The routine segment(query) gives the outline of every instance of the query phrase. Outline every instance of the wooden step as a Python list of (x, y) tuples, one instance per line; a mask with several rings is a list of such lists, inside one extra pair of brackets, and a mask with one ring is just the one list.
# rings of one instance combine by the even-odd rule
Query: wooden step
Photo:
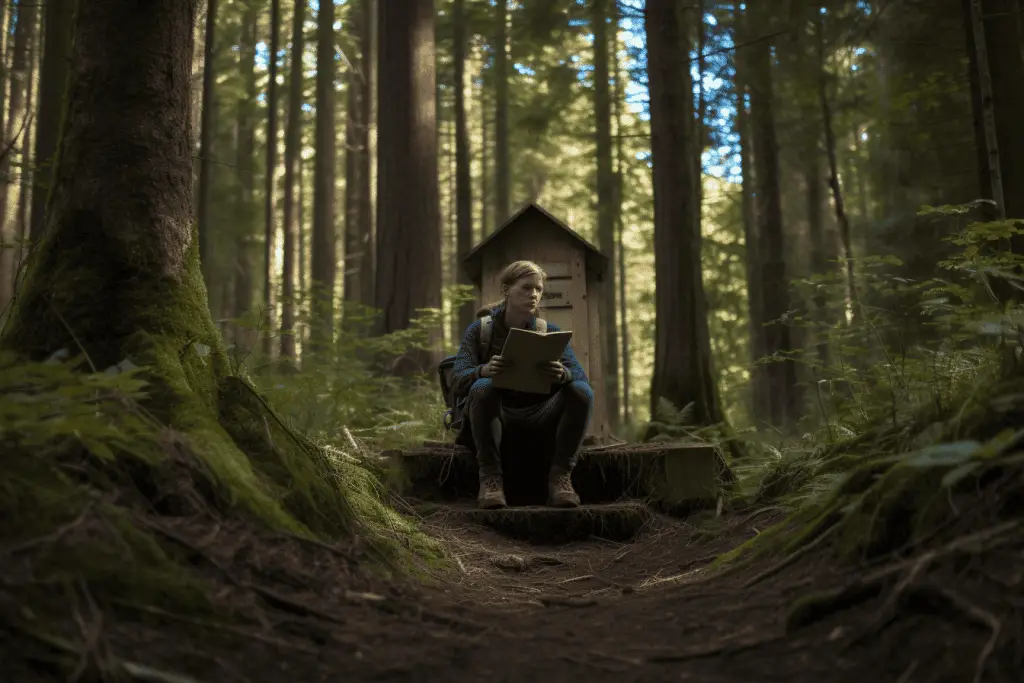
[[(609, 503), (630, 499), (647, 500), (663, 511), (684, 512), (713, 503), (717, 499), (720, 456), (712, 445), (682, 443), (648, 443), (584, 447), (573, 475), (573, 484), (585, 504)], [(418, 448), (385, 452), (391, 462), (392, 484), (401, 495), (423, 500), (450, 501), (475, 498), (478, 485), (477, 466), (473, 451), (461, 446), (428, 444)], [(547, 460), (539, 453), (522, 450), (502, 453), (506, 495), (511, 505), (535, 505), (546, 500)]]
[(414, 505), (414, 509), (426, 520), (443, 519), (446, 523), (461, 522), (485, 525), (505, 535), (538, 544), (560, 544), (594, 537), (621, 542), (629, 541), (654, 516), (652, 511), (645, 503), (633, 502), (587, 505), (576, 508), (557, 508), (541, 506), (508, 507), (496, 510), (481, 510), (468, 503), (444, 504), (431, 503)]

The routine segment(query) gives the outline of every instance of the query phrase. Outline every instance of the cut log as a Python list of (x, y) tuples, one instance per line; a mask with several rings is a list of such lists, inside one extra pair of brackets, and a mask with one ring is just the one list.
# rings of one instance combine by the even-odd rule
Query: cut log
[[(573, 476), (573, 483), (584, 504), (608, 503), (630, 499), (648, 500), (660, 509), (681, 514), (713, 503), (718, 495), (720, 455), (714, 447), (702, 444), (655, 443), (649, 444), (617, 444), (583, 448)], [(477, 467), (473, 450), (450, 444), (443, 446), (431, 446), (385, 453), (392, 461), (393, 485), (401, 495), (422, 500), (453, 501), (475, 497), (478, 485)], [(531, 505), (544, 503), (549, 457), (537, 449), (505, 448), (502, 455), (506, 495), (511, 505)]]

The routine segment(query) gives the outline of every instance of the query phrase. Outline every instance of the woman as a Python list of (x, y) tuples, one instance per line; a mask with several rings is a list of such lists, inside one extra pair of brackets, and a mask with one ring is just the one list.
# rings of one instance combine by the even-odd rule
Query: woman
[[(552, 380), (552, 390), (546, 395), (494, 388), (491, 379), (511, 367), (500, 355), (510, 328), (536, 329), (537, 313), (544, 287), (545, 272), (531, 261), (517, 261), (506, 267), (501, 276), (503, 300), (488, 307), (493, 327), (486, 353), (480, 348), (481, 320), (475, 320), (466, 330), (453, 369), (452, 378), (456, 396), (469, 396), (462, 428), (470, 430), (478, 461), (480, 482), (478, 505), (483, 508), (497, 508), (506, 506), (500, 456), (501, 431), (503, 427), (528, 432), (536, 439), (553, 439), (555, 448), (548, 483), (548, 505), (560, 507), (576, 507), (581, 503), (571, 483), (571, 476), (591, 415), (593, 395), (588, 379), (570, 347), (566, 349), (560, 360), (544, 364), (542, 369)], [(547, 331), (558, 331), (556, 325), (548, 324)]]

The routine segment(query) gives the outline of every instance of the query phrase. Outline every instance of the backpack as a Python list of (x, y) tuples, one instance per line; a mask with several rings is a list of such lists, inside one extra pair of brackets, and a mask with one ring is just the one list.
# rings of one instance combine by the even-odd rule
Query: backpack
[[(468, 395), (456, 395), (451, 382), (451, 377), (457, 356), (449, 356), (442, 360), (437, 368), (439, 384), (446, 408), (442, 421), (446, 431), (461, 431), (464, 410), (468, 399)], [(482, 360), (487, 358), (490, 348), (493, 331), (493, 319), (491, 315), (481, 317), (481, 327), (478, 351), (478, 359)], [(535, 326), (536, 331), (543, 333), (547, 332), (547, 321), (536, 317)]]

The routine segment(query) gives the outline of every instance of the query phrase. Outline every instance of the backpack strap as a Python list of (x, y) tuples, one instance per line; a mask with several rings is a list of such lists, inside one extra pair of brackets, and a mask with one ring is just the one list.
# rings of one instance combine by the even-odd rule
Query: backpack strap
[(535, 330), (538, 332), (543, 334), (547, 332), (547, 327), (548, 325), (546, 320), (540, 318), (536, 318), (535, 323)]
[(479, 357), (482, 364), (488, 362), (493, 329), (493, 318), (489, 315), (485, 315), (481, 320)]

